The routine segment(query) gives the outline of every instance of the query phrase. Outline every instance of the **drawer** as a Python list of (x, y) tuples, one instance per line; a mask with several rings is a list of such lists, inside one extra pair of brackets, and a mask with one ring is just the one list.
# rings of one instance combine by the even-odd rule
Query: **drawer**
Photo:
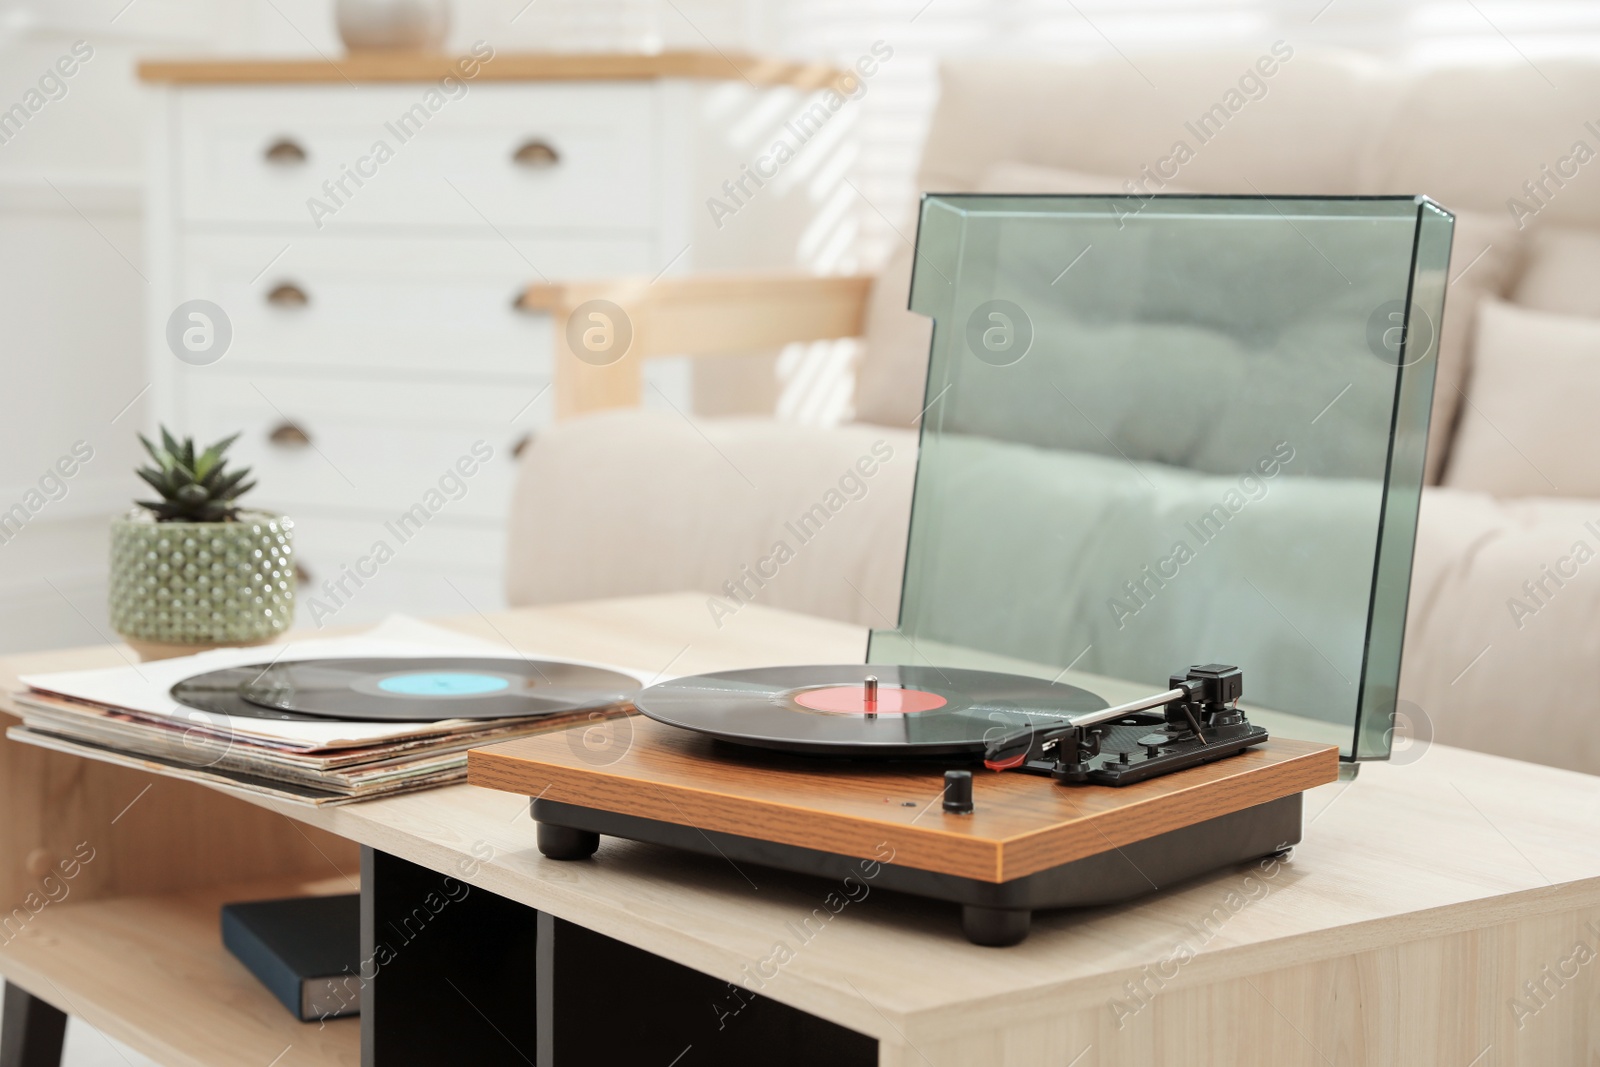
[[(551, 417), (551, 395), (539, 380), (507, 385), (470, 384), (449, 380), (397, 381), (371, 376), (318, 376), (218, 373), (216, 367), (187, 367), (177, 377), (178, 425), (204, 443), (237, 431), (242, 433), (232, 452), (238, 463), (252, 467), (258, 486), (247, 499), (257, 506), (281, 510), (296, 518), (304, 508), (333, 513), (376, 512), (397, 522), (404, 513), (414, 515), (409, 529), (439, 521), (504, 520), (516, 470), (512, 451), (521, 437)], [(481, 440), (491, 454), (485, 461), (472, 453), (473, 444)], [(458, 462), (473, 470), (467, 477), (455, 470)]]
[(337, 576), (344, 567), (355, 568), (364, 558), (373, 556), (376, 542), (383, 541), (393, 553), (391, 561), (381, 564), (382, 569), (399, 568), (445, 572), (498, 574), (502, 571), (507, 540), (503, 523), (475, 519), (459, 520), (444, 514), (402, 543), (385, 524), (391, 517), (380, 511), (348, 513), (303, 509), (294, 516), (296, 550), (306, 561), (305, 569), (316, 582)]
[[(407, 567), (398, 562), (382, 570), (352, 596), (338, 599), (312, 586), (304, 587), (297, 597), (296, 626), (308, 629), (339, 626), (371, 626), (396, 613), (422, 618), (471, 613), (473, 607), (486, 613), (506, 608), (503, 580), (498, 572), (441, 572)], [(501, 650), (507, 655), (514, 650), (508, 647)]]
[(648, 84), (469, 84), (452, 99), (430, 83), (361, 86), (184, 88), (178, 91), (175, 154), (179, 218), (196, 222), (289, 222), (309, 233), (362, 224), (446, 225), (472, 227), (649, 228), (656, 218), (655, 86)]
[(514, 310), (512, 301), (530, 283), (544, 277), (601, 277), (651, 271), (651, 242), (640, 237), (606, 235), (582, 238), (518, 237), (516, 250), (498, 237), (318, 236), (202, 235), (181, 240), (178, 291), (214, 301), (228, 314), (234, 336), (220, 366), (267, 366), (304, 369), (357, 368), (505, 375), (548, 374), (552, 337), (549, 317)]
[(294, 517), (297, 560), (303, 570), (297, 607), (300, 625), (357, 625), (377, 622), (392, 611), (427, 616), (494, 610), (504, 606), (503, 577), (505, 534), (500, 523), (459, 522), (443, 515), (403, 542), (385, 524), (387, 517), (379, 511), (364, 515), (333, 515), (305, 509)]

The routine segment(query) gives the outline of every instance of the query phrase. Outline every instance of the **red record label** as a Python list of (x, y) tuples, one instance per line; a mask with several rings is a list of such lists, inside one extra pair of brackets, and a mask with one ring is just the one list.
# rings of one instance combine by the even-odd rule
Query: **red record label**
[(846, 685), (802, 690), (791, 696), (795, 703), (811, 710), (840, 714), (865, 715), (870, 713), (883, 714), (911, 714), (933, 710), (946, 706), (948, 702), (944, 696), (924, 690), (881, 685), (877, 687), (875, 700), (870, 703), (866, 685)]

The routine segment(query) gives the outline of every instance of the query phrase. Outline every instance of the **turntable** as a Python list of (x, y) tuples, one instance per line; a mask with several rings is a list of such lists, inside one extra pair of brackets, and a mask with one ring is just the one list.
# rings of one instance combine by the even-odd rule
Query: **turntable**
[[(1439, 321), (1452, 219), (1426, 199), (1292, 200), (1266, 208), (1255, 198), (1151, 197), (1136, 218), (1111, 215), (1096, 197), (927, 196), (924, 200), (910, 307), (935, 320), (898, 626), (871, 631), (864, 664), (733, 671), (669, 680), (636, 694), (639, 714), (472, 751), (469, 781), (531, 797), (540, 850), (551, 859), (605, 861), (604, 835), (663, 844), (730, 861), (876, 885), (959, 904), (967, 938), (1005, 946), (1025, 939), (1034, 910), (1122, 902), (1231, 865), (1286, 852), (1301, 839), (1302, 793), (1389, 753), (1437, 337), (1407, 328), (1392, 348), (1372, 343), (1372, 323)], [(1094, 258), (1069, 275), (1060, 269), (1089, 248)]]
[[(472, 751), (470, 781), (519, 792), (539, 781), (532, 807), (541, 852), (554, 859), (580, 859), (594, 854), (602, 834), (661, 843), (748, 863), (840, 879), (867, 874), (878, 886), (961, 903), (963, 931), (977, 944), (1006, 945), (1025, 938), (1033, 909), (1112, 903), (1210, 870), (1286, 849), (1299, 839), (1302, 790), (1338, 777), (1335, 747), (1274, 740), (1217, 697), (1219, 688), (1237, 692), (1240, 672), (1213, 664), (1190, 672), (1167, 692), (1112, 708), (1085, 691), (1012, 675), (948, 668), (841, 665), (746, 670), (679, 679), (640, 692), (628, 742), (589, 748), (570, 729)], [(1096, 711), (1067, 711), (1073, 705), (1100, 705)], [(1075, 782), (1115, 787), (1081, 790)]]

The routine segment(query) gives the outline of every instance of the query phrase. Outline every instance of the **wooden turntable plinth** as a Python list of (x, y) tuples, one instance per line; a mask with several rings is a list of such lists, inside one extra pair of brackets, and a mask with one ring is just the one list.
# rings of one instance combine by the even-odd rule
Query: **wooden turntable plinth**
[[(944, 812), (942, 771), (957, 761), (882, 762), (790, 756), (730, 745), (637, 716), (518, 739), (469, 753), (469, 782), (532, 797), (546, 855), (571, 859), (593, 852), (599, 833), (655, 841), (809, 873), (835, 875), (857, 861), (880, 863), (895, 875), (883, 885), (967, 904), (970, 937), (974, 908), (1020, 912), (1036, 907), (1102, 903), (1158, 888), (1211, 869), (1279, 851), (1299, 841), (1299, 794), (1338, 777), (1338, 749), (1329, 745), (1278, 739), (1209, 764), (1126, 786), (1060, 785), (1047, 778), (1012, 772), (975, 772), (973, 814)], [(594, 746), (590, 730), (605, 731), (607, 744)]]

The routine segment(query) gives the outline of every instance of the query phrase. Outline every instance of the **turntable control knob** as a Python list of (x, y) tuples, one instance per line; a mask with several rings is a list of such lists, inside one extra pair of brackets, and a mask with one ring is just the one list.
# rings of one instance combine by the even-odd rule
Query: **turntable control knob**
[(956, 814), (971, 814), (974, 809), (972, 772), (964, 770), (951, 770), (944, 773), (943, 811)]

